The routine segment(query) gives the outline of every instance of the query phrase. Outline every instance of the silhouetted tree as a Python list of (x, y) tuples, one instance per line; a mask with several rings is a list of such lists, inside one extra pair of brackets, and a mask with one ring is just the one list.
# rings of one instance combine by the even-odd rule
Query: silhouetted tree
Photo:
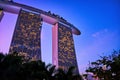
[(58, 78), (55, 80), (82, 80), (82, 79), (81, 75), (77, 74), (74, 74), (74, 71), (75, 67), (71, 66), (68, 70), (67, 72), (63, 71), (64, 70), (60, 68), (56, 70), (58, 71), (57, 72), (55, 76)]
[(85, 71), (87, 72), (91, 72), (97, 75), (100, 79), (104, 78), (104, 80), (120, 80), (120, 51), (115, 51), (111, 54), (113, 55), (107, 56), (100, 56), (101, 59), (96, 60), (95, 62), (91, 62), (89, 68)]
[[(0, 61), (1, 59), (0, 64), (0, 76), (1, 80), (16, 80), (17, 74), (16, 74), (19, 70), (20, 67), (22, 63), (22, 59), (21, 56), (19, 56), (13, 55), (16, 53), (12, 54), (4, 55), (4, 57), (0, 57)], [(1, 55), (3, 55), (2, 53)]]
[(34, 61), (36, 60), (29, 60), (29, 58), (26, 58), (26, 56), (21, 55), (16, 52), (13, 53), (5, 55), (1, 53), (0, 54), (0, 80), (82, 80), (78, 77), (80, 77), (80, 75), (73, 75), (73, 73), (74, 67), (70, 67), (68, 71), (66, 72), (65, 72), (61, 69), (56, 69), (54, 65), (50, 64), (46, 65), (44, 61), (43, 63), (41, 60)]

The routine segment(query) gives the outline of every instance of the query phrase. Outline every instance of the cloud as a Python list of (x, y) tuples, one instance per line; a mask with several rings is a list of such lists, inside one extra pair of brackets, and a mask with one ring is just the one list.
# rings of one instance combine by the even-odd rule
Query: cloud
[(103, 29), (103, 30), (93, 33), (92, 36), (93, 37), (97, 38), (98, 37), (102, 36), (108, 32), (108, 29)]

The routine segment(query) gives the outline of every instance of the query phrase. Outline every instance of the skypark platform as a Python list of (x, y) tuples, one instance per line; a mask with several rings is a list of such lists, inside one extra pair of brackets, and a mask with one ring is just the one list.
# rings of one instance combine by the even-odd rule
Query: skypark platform
[(11, 1), (13, 2), (9, 1), (0, 1), (0, 8), (4, 9), (3, 10), (3, 11), (15, 14), (19, 14), (19, 12), (22, 8), (23, 9), (34, 12), (39, 13), (40, 13), (40, 15), (43, 19), (43, 21), (53, 25), (57, 23), (60, 23), (67, 26), (68, 27), (72, 29), (72, 33), (78, 35), (82, 34), (81, 33), (75, 26), (68, 22), (66, 20), (59, 16), (50, 12), (42, 11), (44, 10), (39, 9), (26, 5), (18, 3)]

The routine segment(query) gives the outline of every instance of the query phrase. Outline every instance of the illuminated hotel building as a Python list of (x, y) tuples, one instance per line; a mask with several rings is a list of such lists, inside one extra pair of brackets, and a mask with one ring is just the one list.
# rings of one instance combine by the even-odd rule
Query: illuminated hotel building
[(54, 25), (52, 29), (52, 61), (54, 65), (58, 68), (58, 67), (63, 69), (66, 71), (67, 71), (69, 67), (73, 66), (76, 68), (75, 73), (77, 73), (79, 72), (78, 69), (77, 61), (75, 51), (73, 36), (73, 34), (78, 35), (82, 34), (81, 33), (74, 25), (70, 23), (66, 20), (58, 15), (50, 12), (50, 11), (47, 12), (43, 10), (35, 8), (34, 7), (23, 4), (18, 3), (11, 0), (0, 0), (0, 8), (4, 9), (0, 11), (0, 19), (1, 19), (3, 15), (3, 11), (6, 12), (12, 13), (13, 14), (17, 14), (18, 16), (17, 22), (15, 28), (13, 35), (13, 37), (11, 43), (9, 52), (11, 52), (11, 53), (15, 51), (21, 54), (25, 54), (25, 56), (27, 56), (31, 58), (41, 59), (41, 39), (40, 34), (41, 36), (42, 21), (48, 23), (52, 25)]
[(41, 51), (40, 40), (40, 36), (42, 25), (42, 19), (40, 18), (40, 14), (37, 14), (29, 12), (22, 10), (20, 10), (19, 14), (15, 28), (11, 44), (10, 48), (10, 52), (12, 52), (16, 51), (16, 52), (24, 54), (30, 57), (30, 58), (35, 57), (38, 59), (41, 59)]
[(53, 38), (52, 36), (53, 40), (52, 39), (53, 43), (52, 41), (53, 45), (53, 54), (52, 58), (53, 64), (60, 68), (61, 68), (66, 71), (70, 68), (69, 67), (73, 66), (77, 69), (75, 69), (75, 73), (79, 73), (77, 64), (75, 51), (73, 37), (72, 33), (72, 29), (60, 23), (56, 23), (52, 30), (54, 31), (52, 31), (53, 33)]

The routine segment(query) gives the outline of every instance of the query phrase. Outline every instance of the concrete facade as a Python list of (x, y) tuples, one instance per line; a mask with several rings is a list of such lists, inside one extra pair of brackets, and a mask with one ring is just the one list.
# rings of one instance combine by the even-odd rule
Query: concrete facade
[(53, 56), (52, 60), (54, 65), (55, 65), (59, 68), (61, 68), (65, 71), (66, 71), (72, 66), (73, 66), (77, 69), (75, 69), (75, 73), (79, 73), (78, 68), (76, 57), (74, 45), (73, 34), (72, 35), (72, 30), (66, 26), (60, 23), (56, 23), (52, 30), (53, 34), (52, 40), (53, 42), (53, 53), (52, 57)]
[(10, 47), (10, 52), (16, 51), (17, 52), (25, 55), (31, 58), (34, 57), (36, 57), (36, 59), (41, 59), (41, 50), (40, 35), (42, 26), (42, 22), (39, 14), (36, 14), (22, 10), (19, 13), (19, 14), (15, 28), (12, 40)]

